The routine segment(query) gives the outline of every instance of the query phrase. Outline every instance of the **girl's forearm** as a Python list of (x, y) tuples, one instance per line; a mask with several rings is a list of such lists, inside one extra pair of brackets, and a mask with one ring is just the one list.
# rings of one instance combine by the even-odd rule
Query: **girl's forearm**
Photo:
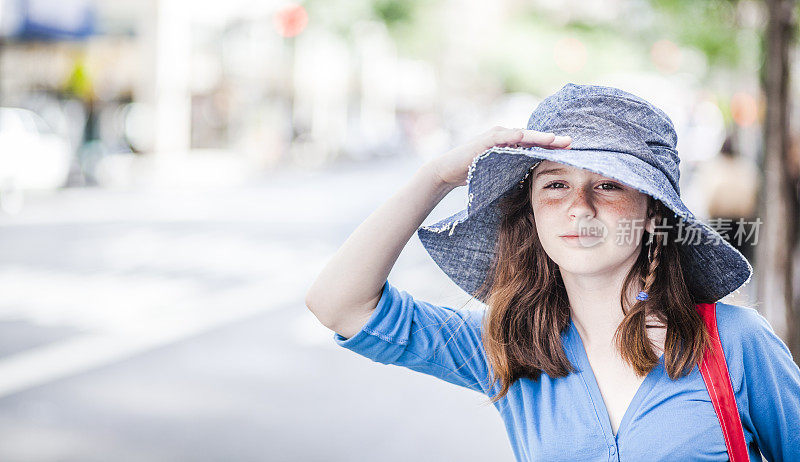
[(433, 209), (454, 187), (440, 179), (431, 163), (421, 167), (405, 185), (366, 218), (346, 240), (319, 274), (306, 295), (306, 305), (325, 326), (347, 337), (357, 332), (369, 316), (380, 298), (382, 287), (398, 257), (410, 238)]

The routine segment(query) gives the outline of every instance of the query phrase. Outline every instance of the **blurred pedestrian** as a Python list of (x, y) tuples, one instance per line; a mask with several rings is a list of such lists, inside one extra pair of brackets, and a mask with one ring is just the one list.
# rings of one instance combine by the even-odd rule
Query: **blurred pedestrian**
[(760, 223), (757, 216), (757, 194), (760, 184), (760, 175), (755, 163), (738, 155), (733, 145), (733, 138), (729, 135), (725, 140), (718, 154), (698, 167), (696, 177), (706, 198), (706, 214), (709, 218), (709, 222), (719, 226), (720, 235), (748, 259), (752, 261)]

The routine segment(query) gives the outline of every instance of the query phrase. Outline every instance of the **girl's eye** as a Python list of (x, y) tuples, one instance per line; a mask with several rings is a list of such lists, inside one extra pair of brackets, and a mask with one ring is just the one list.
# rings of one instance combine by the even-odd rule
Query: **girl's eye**
[(555, 183), (551, 183), (545, 186), (543, 189), (562, 189), (560, 188), (556, 188), (553, 186), (558, 185), (563, 185), (563, 183), (559, 182), (553, 182)]
[(603, 188), (604, 190), (608, 190), (621, 189), (620, 187), (613, 183), (610, 183), (606, 182), (608, 183), (603, 183), (599, 186), (609, 186), (609, 188)]
[[(618, 190), (622, 189), (617, 185), (613, 183), (608, 182), (600, 184), (601, 190)], [(560, 182), (554, 182), (545, 186), (544, 189), (563, 189), (555, 186), (558, 185), (564, 186), (564, 183)]]

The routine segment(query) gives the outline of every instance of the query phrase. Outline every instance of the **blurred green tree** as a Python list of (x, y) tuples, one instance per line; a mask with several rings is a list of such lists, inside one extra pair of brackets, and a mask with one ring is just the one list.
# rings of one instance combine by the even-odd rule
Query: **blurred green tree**
[(683, 44), (691, 46), (701, 51), (707, 57), (710, 67), (734, 67), (739, 64), (742, 52), (739, 42), (739, 37), (746, 26), (740, 21), (737, 12), (738, 0), (651, 0), (650, 2), (659, 17), (659, 32), (669, 34), (677, 41)]

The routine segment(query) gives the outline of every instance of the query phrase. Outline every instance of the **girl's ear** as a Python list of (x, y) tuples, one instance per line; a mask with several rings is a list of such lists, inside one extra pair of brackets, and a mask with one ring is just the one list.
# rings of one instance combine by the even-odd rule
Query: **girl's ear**
[(647, 216), (644, 227), (648, 233), (653, 234), (655, 229), (655, 225), (660, 221), (661, 221), (661, 217), (657, 210), (658, 209), (656, 201), (651, 197), (648, 200), (648, 207)]
[(649, 234), (653, 234), (655, 229), (655, 225), (659, 219), (659, 217), (657, 216), (649, 216), (645, 221), (645, 229)]

